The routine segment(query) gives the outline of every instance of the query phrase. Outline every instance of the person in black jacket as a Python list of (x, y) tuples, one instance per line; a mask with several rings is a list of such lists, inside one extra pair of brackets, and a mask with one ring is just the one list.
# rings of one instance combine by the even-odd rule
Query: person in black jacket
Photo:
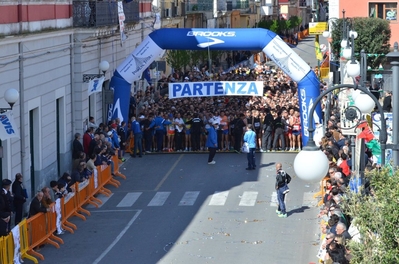
[(291, 179), (290, 175), (288, 175), (282, 168), (282, 164), (277, 162), (276, 167), (276, 174), (277, 172), (276, 179), (275, 188), (277, 192), (277, 196), (278, 202), (279, 203), (278, 208), (276, 211), (279, 217), (284, 218), (288, 217), (287, 216), (285, 202), (285, 196), (289, 191), (288, 184), (290, 183)]
[(392, 110), (392, 93), (391, 91), (387, 91), (385, 96), (383, 100), (383, 111), (386, 112), (391, 112)]
[(263, 123), (263, 130), (262, 143), (261, 152), (271, 151), (272, 138), (272, 135), (274, 127), (274, 120), (272, 114), (270, 113), (270, 109), (266, 108), (265, 111), (265, 115), (266, 113)]
[(12, 185), (12, 192), (14, 196), (14, 200), (15, 218), (15, 227), (20, 221), (21, 223), (23, 212), (23, 205), (26, 201), (26, 190), (24, 189), (23, 182), (23, 177), (21, 173), (17, 173), (15, 177), (15, 179)]
[(42, 206), (41, 201), (42, 200), (44, 195), (42, 191), (39, 191), (36, 195), (32, 200), (30, 206), (29, 213), (29, 217), (31, 217), (41, 212), (45, 213), (49, 211), (49, 208), (46, 208)]
[(81, 135), (80, 133), (76, 133), (75, 136), (75, 138), (73, 142), (73, 149), (72, 156), (73, 154), (73, 159), (78, 159), (81, 152), (84, 152), (84, 149), (82, 143), (80, 141)]
[(11, 216), (11, 211), (10, 213), (7, 209), (7, 203), (3, 196), (4, 195), (0, 195), (0, 237), (3, 236), (7, 236), (9, 233), (10, 232), (9, 223)]
[(273, 144), (273, 151), (277, 151), (278, 149), (278, 142), (280, 138), (281, 144), (280, 146), (282, 151), (286, 150), (285, 149), (285, 138), (284, 134), (285, 128), (285, 123), (282, 119), (282, 112), (280, 111), (278, 112), (278, 116), (274, 121), (274, 128), (275, 130)]
[[(4, 179), (1, 183), (2, 183), (3, 188), (1, 191), (1, 196), (4, 202), (3, 208), (0, 209), (1, 210), (11, 216), (12, 214), (12, 209), (13, 201), (12, 203), (13, 198), (11, 193), (10, 191), (10, 187), (12, 182), (8, 179)], [(11, 224), (8, 220), (7, 224), (7, 228), (9, 232), (11, 229)]]
[(185, 123), (191, 125), (190, 129), (191, 137), (191, 142), (192, 150), (195, 151), (199, 151), (200, 149), (200, 137), (202, 130), (203, 132), (204, 125), (203, 121), (199, 118), (199, 114), (198, 113), (194, 113), (194, 118), (193, 118)]

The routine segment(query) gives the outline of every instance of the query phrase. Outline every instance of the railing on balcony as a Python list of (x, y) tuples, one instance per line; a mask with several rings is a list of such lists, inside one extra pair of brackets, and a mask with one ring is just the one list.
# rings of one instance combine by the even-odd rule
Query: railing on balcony
[(227, 6), (227, 11), (231, 11), (239, 9), (245, 9), (249, 8), (249, 1), (247, 0), (245, 1), (236, 1), (235, 3), (233, 2), (228, 1), (226, 2)]
[(211, 1), (198, 1), (194, 3), (188, 2), (187, 1), (186, 8), (186, 13), (201, 12), (208, 12), (213, 10), (213, 2)]
[[(118, 9), (117, 2), (89, 1), (73, 1), (73, 27), (89, 27), (110, 26), (119, 24), (118, 13)], [(139, 3), (135, 1), (127, 3), (123, 2), (123, 6), (125, 17), (125, 23), (130, 23), (139, 22)]]

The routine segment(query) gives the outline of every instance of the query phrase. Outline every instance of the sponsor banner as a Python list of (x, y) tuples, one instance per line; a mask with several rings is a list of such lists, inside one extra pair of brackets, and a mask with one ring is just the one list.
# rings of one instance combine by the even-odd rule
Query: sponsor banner
[(125, 16), (123, 8), (123, 3), (122, 1), (118, 1), (118, 12), (119, 26), (121, 42), (121, 47), (123, 44), (123, 43), (127, 38), (127, 37), (124, 32), (125, 26), (124, 27)]
[(110, 89), (114, 91), (114, 103), (109, 107), (108, 114), (108, 120), (119, 118), (121, 122), (123, 121), (128, 122), (129, 107), (130, 103), (131, 91), (131, 84), (125, 80), (115, 71), (114, 75), (111, 79), (110, 84)]
[(313, 23), (309, 23), (309, 34), (312, 35), (319, 35), (323, 34), (323, 32), (328, 30), (328, 22), (315, 22)]
[(310, 66), (297, 54), (277, 35), (273, 40), (268, 43), (263, 49), (267, 56), (273, 60), (277, 65), (279, 67), (288, 75), (295, 81), (298, 82), (303, 79), (310, 70)]
[(13, 112), (11, 111), (7, 111), (7, 112), (0, 114), (0, 123), (1, 121), (0, 130), (0, 140), (6, 140), (12, 138), (19, 138), (19, 131), (15, 123), (13, 116)]
[[(158, 45), (164, 49), (197, 50), (209, 49), (220, 50), (260, 50), (277, 35), (273, 32), (265, 29), (257, 28), (243, 28), (239, 29), (235, 28), (172, 28), (164, 28), (153, 32), (149, 35)], [(173, 39), (169, 37), (173, 35)]]
[(100, 92), (102, 91), (102, 87), (105, 79), (105, 77), (96, 78), (98, 77), (91, 79), (88, 84), (88, 96), (89, 96), (94, 93)]
[(259, 81), (233, 82), (228, 82), (218, 81), (216, 82), (194, 82), (172, 83), (169, 84), (169, 98), (193, 97), (214, 96), (262, 96), (263, 92), (263, 82)]
[[(314, 102), (320, 94), (319, 86), (319, 82), (314, 72), (310, 71), (306, 77), (298, 83), (298, 88), (299, 102), (301, 121), (302, 134), (302, 138), (303, 146), (306, 146), (307, 142), (309, 138), (309, 130), (308, 132), (309, 124), (309, 119), (310, 111), (313, 106)], [(322, 113), (320, 103), (316, 107), (313, 117), (315, 124), (322, 124), (323, 122), (322, 117)], [(314, 140), (317, 134), (320, 134), (320, 130), (314, 133)], [(315, 129), (318, 127), (314, 125)]]
[(134, 51), (134, 52), (129, 55), (122, 64), (118, 66), (117, 71), (121, 76), (125, 80), (130, 84), (137, 80), (142, 76), (142, 72), (149, 67), (152, 62), (162, 54), (163, 50), (149, 37), (147, 37)]

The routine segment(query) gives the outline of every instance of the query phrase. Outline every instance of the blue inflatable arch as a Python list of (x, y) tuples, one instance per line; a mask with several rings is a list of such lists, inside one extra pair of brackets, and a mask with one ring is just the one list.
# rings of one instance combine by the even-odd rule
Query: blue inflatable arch
[[(164, 50), (198, 50), (202, 49), (219, 50), (262, 50), (271, 59), (288, 75), (298, 84), (298, 92), (300, 108), (302, 128), (303, 144), (305, 145), (308, 139), (308, 116), (314, 100), (320, 94), (319, 81), (317, 77), (308, 64), (304, 61), (277, 35), (273, 32), (265, 29), (219, 29), (185, 28), (165, 28), (154, 31), (150, 34), (143, 41), (125, 60), (115, 71), (110, 83), (111, 89), (114, 89), (114, 103), (110, 111), (109, 116), (113, 118), (119, 117), (122, 120), (127, 121), (128, 117), (129, 105), (131, 89), (131, 84), (140, 78), (143, 72), (152, 62), (163, 54)], [(322, 123), (320, 104), (316, 109), (314, 120), (319, 123)]]

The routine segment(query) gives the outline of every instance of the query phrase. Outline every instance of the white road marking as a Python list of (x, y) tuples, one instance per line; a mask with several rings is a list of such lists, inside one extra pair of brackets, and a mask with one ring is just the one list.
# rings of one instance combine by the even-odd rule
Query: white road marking
[(214, 206), (223, 206), (225, 203), (227, 199), (229, 192), (230, 191), (225, 191), (221, 192), (215, 192), (215, 194), (213, 194), (209, 203), (209, 205)]
[(119, 241), (127, 231), (134, 222), (138, 217), (142, 210), (137, 210), (137, 211), (135, 214), (125, 227), (121, 232), (115, 239), (108, 247), (93, 263), (94, 264), (98, 264), (112, 249)]
[(259, 192), (249, 191), (245, 191), (242, 196), (240, 201), (239, 206), (253, 206), (255, 205), (258, 193)]
[(180, 206), (190, 206), (194, 205), (195, 202), (200, 192), (198, 191), (186, 191), (182, 199), (180, 200), (179, 205)]
[(165, 202), (169, 196), (170, 194), (170, 192), (157, 192), (153, 198), (148, 205), (149, 206), (162, 206)]
[(278, 204), (277, 193), (275, 190), (272, 194), (270, 204), (270, 206), (274, 207), (278, 207)]
[(132, 193), (127, 193), (125, 196), (119, 203), (116, 207), (130, 207), (135, 203), (142, 193), (143, 192), (130, 192)]

